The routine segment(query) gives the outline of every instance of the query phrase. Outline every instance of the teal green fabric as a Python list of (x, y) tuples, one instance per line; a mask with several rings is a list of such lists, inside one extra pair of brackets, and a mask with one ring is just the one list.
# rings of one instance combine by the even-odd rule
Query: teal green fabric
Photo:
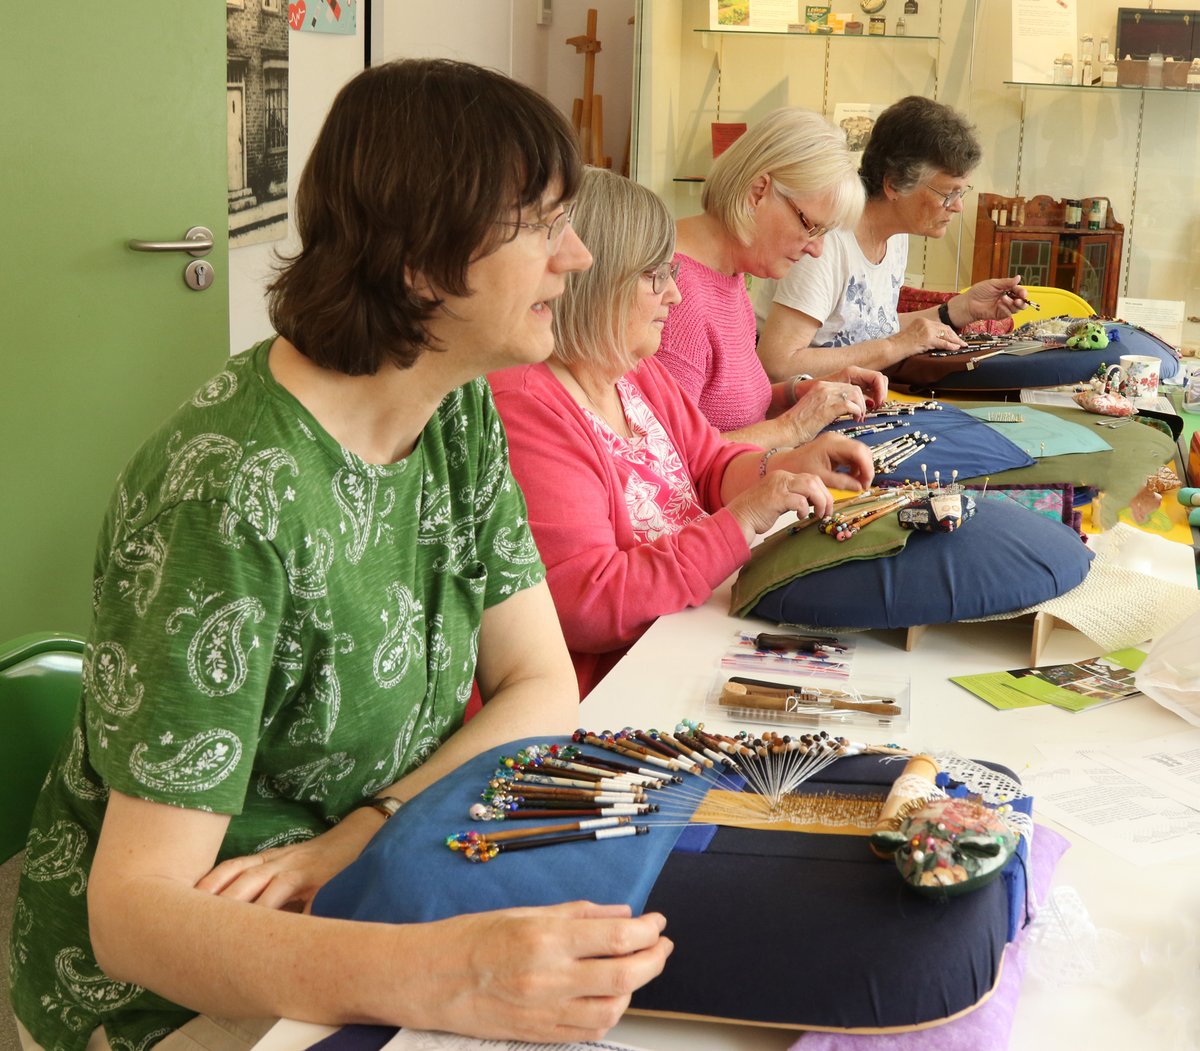
[[(1090, 487), (1104, 494), (1100, 504), (1100, 528), (1109, 529), (1119, 521), (1119, 515), (1145, 483), (1146, 478), (1177, 455), (1175, 441), (1153, 428), (1129, 424), (1104, 431), (1104, 438), (1112, 448), (1107, 452), (1045, 457), (1030, 467), (1013, 469), (992, 476), (992, 481), (1010, 484), (1069, 483), (1077, 487)], [(1040, 406), (1038, 410), (1075, 422), (1086, 419), (1092, 427), (1100, 417), (1064, 407)], [(964, 409), (984, 407), (1015, 409), (1010, 405), (972, 402), (957, 404)], [(984, 476), (959, 481), (983, 484)]]
[[(984, 422), (1034, 457), (1053, 456), (1108, 451), (1112, 446), (1105, 440), (1104, 433), (1093, 424), (1089, 414), (1082, 420), (1078, 412), (1074, 421), (1023, 405), (1013, 408), (993, 406), (965, 410), (968, 414)], [(991, 422), (991, 418), (1014, 414), (1023, 418), (1020, 422)]]
[(509, 473), (505, 439), (486, 381), (479, 380), (448, 394), (405, 461), (370, 466), (338, 444), (270, 374), (267, 342), (234, 359), (139, 450), (118, 481), (98, 544), (93, 591), (94, 617), (84, 656), (82, 704), (34, 815), (11, 937), (14, 1010), (46, 1048), (80, 1051), (101, 1022), (113, 1047), (143, 1048), (187, 1020), (193, 1013), (99, 971), (87, 938), (86, 885), (109, 788), (149, 800), (232, 815), (219, 859), (311, 838), (329, 827), (357, 802), (418, 765), (461, 725), (472, 686), (478, 625), (483, 609), (542, 579), (544, 572), (526, 524), (525, 504)]

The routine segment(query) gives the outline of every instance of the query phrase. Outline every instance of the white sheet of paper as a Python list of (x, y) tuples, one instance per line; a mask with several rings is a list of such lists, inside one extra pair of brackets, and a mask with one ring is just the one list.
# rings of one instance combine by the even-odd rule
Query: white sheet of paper
[(1022, 777), (1025, 786), (1034, 796), (1034, 817), (1049, 818), (1136, 866), (1156, 865), (1200, 854), (1200, 812), (1169, 796), (1156, 785), (1113, 765), (1110, 756), (1100, 747), (1068, 749), (1044, 745), (1041, 749), (1048, 761)]
[(1076, 0), (1013, 0), (1011, 9), (1012, 27), (1012, 80), (1016, 82), (1052, 83), (1053, 60), (1067, 52), (1077, 62), (1078, 41)]
[(1175, 348), (1180, 347), (1183, 337), (1183, 326), (1185, 315), (1185, 301), (1142, 299), (1119, 297), (1117, 301), (1117, 317), (1148, 330)]
[(1104, 762), (1159, 790), (1171, 798), (1200, 811), (1200, 728), (1125, 745), (1119, 753), (1109, 750), (1104, 751)]

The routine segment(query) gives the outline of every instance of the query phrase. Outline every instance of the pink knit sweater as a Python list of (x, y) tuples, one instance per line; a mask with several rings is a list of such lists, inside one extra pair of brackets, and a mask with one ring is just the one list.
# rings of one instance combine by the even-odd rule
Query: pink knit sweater
[(756, 353), (755, 317), (743, 274), (726, 275), (713, 270), (686, 255), (677, 253), (674, 258), (681, 265), (677, 283), (683, 300), (671, 308), (657, 356), (687, 394), (697, 403), (707, 420), (723, 433), (765, 420), (771, 399), (771, 383)]
[(513, 472), (526, 497), (531, 528), (547, 571), (547, 579), (579, 679), (583, 697), (660, 615), (705, 602), (717, 585), (749, 559), (749, 548), (734, 517), (722, 508), (720, 486), (727, 465), (736, 455), (757, 447), (724, 441), (654, 358), (626, 375), (668, 435), (689, 471), (706, 516), (649, 543), (637, 542), (623, 493), (630, 466), (607, 450), (581, 408), (544, 364), (515, 367), (488, 376), (508, 435)]

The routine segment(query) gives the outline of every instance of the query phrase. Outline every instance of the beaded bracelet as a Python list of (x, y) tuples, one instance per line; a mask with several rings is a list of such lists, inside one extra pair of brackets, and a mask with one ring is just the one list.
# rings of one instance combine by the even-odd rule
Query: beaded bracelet
[(764, 452), (760, 461), (758, 471), (760, 478), (765, 478), (767, 471), (768, 461), (770, 457), (780, 450), (777, 448), (772, 448)]

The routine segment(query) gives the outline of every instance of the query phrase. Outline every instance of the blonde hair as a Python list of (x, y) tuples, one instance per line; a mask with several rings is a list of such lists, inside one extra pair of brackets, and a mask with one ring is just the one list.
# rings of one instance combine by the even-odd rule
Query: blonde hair
[(650, 189), (608, 170), (586, 167), (575, 202), (573, 227), (593, 255), (593, 266), (586, 271), (567, 274), (565, 291), (554, 307), (555, 358), (567, 364), (618, 363), (625, 373), (637, 363), (631, 349), (623, 346), (629, 314), (638, 290), (637, 284), (641, 274), (672, 258), (676, 229), (667, 207)]
[(773, 111), (734, 142), (714, 163), (702, 194), (702, 208), (743, 245), (752, 243), (755, 231), (755, 218), (748, 198), (755, 180), (767, 174), (786, 197), (828, 195), (831, 201), (830, 227), (856, 225), (866, 197), (843, 131), (816, 113), (795, 107), (786, 107)]

